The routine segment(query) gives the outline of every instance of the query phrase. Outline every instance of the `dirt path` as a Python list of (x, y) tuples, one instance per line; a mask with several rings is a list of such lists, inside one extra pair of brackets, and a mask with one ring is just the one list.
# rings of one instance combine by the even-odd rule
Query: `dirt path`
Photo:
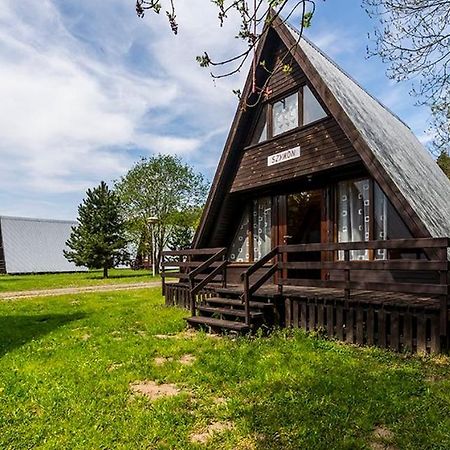
[(156, 287), (161, 285), (161, 281), (154, 281), (152, 282), (128, 283), (90, 286), (66, 288), (45, 289), (39, 290), (20, 291), (12, 292), (6, 292), (0, 293), (0, 300), (10, 300), (33, 297), (37, 297), (54, 296), (70, 294), (96, 292), (101, 292), (116, 291), (138, 289)]

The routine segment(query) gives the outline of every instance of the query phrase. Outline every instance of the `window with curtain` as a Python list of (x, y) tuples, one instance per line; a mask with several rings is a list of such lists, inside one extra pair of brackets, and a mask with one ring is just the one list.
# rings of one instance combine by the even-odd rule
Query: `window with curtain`
[(272, 112), (273, 126), (273, 136), (277, 135), (295, 128), (299, 126), (298, 92), (295, 93), (273, 104)]
[[(376, 182), (372, 182), (368, 179), (360, 180), (345, 181), (338, 184), (337, 195), (337, 214), (338, 242), (353, 242), (373, 240), (400, 239), (413, 237), (410, 232), (390, 201)], [(350, 259), (369, 260), (369, 251), (360, 250), (350, 251)], [(377, 249), (372, 256), (376, 259), (384, 259), (388, 258), (388, 252), (384, 249)], [(373, 235), (371, 236), (370, 224), (373, 224)], [(343, 259), (343, 252), (339, 253), (339, 259)], [(369, 201), (373, 197), (373, 206)], [(373, 195), (370, 194), (373, 188)]]
[[(349, 242), (368, 241), (370, 238), (370, 223), (371, 219), (370, 214), (370, 181), (367, 179), (355, 181), (345, 181), (338, 184), (338, 206), (337, 210), (338, 242)], [(350, 253), (350, 259), (355, 260), (367, 260), (369, 256), (368, 250), (352, 250)], [(343, 252), (340, 252), (339, 258), (343, 260)]]
[(271, 197), (264, 197), (253, 201), (253, 260), (257, 261), (267, 254), (271, 249), (272, 212)]
[(232, 262), (245, 262), (249, 261), (249, 217), (248, 210), (245, 210), (236, 234), (231, 245), (228, 259)]

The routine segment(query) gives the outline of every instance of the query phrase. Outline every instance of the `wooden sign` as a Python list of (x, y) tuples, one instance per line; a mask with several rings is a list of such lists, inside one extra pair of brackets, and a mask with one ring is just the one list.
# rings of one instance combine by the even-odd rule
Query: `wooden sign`
[(274, 165), (290, 160), (297, 158), (301, 156), (301, 150), (299, 146), (294, 148), (286, 150), (282, 152), (277, 153), (273, 155), (268, 156), (267, 161), (267, 165), (270, 166)]

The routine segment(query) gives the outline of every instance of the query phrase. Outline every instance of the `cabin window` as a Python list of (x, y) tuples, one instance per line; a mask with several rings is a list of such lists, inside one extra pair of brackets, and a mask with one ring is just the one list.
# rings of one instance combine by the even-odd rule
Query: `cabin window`
[[(366, 180), (350, 181), (345, 181), (338, 184), (337, 220), (338, 234), (338, 242), (349, 242), (368, 241), (370, 237), (370, 182), (367, 178)], [(368, 259), (368, 250), (352, 250), (349, 258), (353, 260), (357, 259), (362, 260)], [(341, 260), (343, 255), (339, 255)]]
[(280, 134), (298, 127), (299, 125), (298, 93), (297, 92), (273, 104), (272, 110), (273, 136)]
[(327, 115), (326, 113), (312, 92), (308, 86), (304, 86), (303, 91), (303, 126), (326, 117)]
[(253, 201), (253, 228), (252, 232), (253, 238), (253, 260), (257, 261), (270, 252), (271, 248), (272, 213), (271, 198), (269, 197), (265, 197)]
[(232, 262), (248, 262), (257, 261), (267, 254), (272, 248), (272, 202), (271, 197), (264, 197), (253, 200), (249, 206), (244, 212), (236, 234), (231, 246), (228, 258)]
[(238, 230), (230, 248), (229, 260), (233, 262), (245, 262), (249, 261), (249, 245), (250, 241), (249, 230), (249, 216), (248, 211), (249, 210), (245, 209), (243, 216), (239, 225)]
[(267, 120), (267, 107), (265, 106), (262, 111), (260, 115), (254, 131), (251, 143), (251, 145), (254, 145), (262, 142), (268, 139)]
[[(373, 240), (399, 239), (412, 237), (410, 232), (394, 207), (377, 183), (368, 179), (360, 180), (345, 181), (338, 184), (337, 193), (337, 242), (353, 242)], [(368, 250), (355, 250), (350, 252), (350, 260), (368, 260), (370, 255)], [(375, 251), (373, 257), (377, 259), (387, 259), (387, 250), (380, 249)], [(343, 252), (339, 253), (339, 259), (343, 259)]]

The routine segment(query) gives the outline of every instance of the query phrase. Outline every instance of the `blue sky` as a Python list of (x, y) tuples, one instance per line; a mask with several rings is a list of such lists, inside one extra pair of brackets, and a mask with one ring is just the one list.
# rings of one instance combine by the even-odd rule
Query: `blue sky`
[[(239, 21), (232, 16), (223, 29), (219, 28), (216, 9), (206, 0), (178, 1), (179, 36), (172, 36), (164, 16), (148, 14), (143, 21), (134, 14), (134, 0), (28, 0), (3, 0), (0, 12), (0, 188), (0, 214), (56, 218), (75, 218), (77, 206), (83, 198), (85, 190), (103, 180), (110, 182), (124, 174), (139, 157), (160, 153), (176, 154), (212, 179), (238, 101), (231, 91), (242, 86), (245, 73), (213, 83), (207, 70), (198, 67), (194, 57), (206, 50), (218, 59), (235, 54), (243, 46), (234, 38)], [(404, 120), (424, 143), (428, 142), (427, 130), (428, 110), (414, 106), (416, 100), (409, 96), (410, 85), (397, 84), (387, 79), (384, 67), (377, 58), (366, 59), (367, 35), (375, 25), (356, 0), (319, 0), (313, 24), (307, 35), (367, 89)]]

